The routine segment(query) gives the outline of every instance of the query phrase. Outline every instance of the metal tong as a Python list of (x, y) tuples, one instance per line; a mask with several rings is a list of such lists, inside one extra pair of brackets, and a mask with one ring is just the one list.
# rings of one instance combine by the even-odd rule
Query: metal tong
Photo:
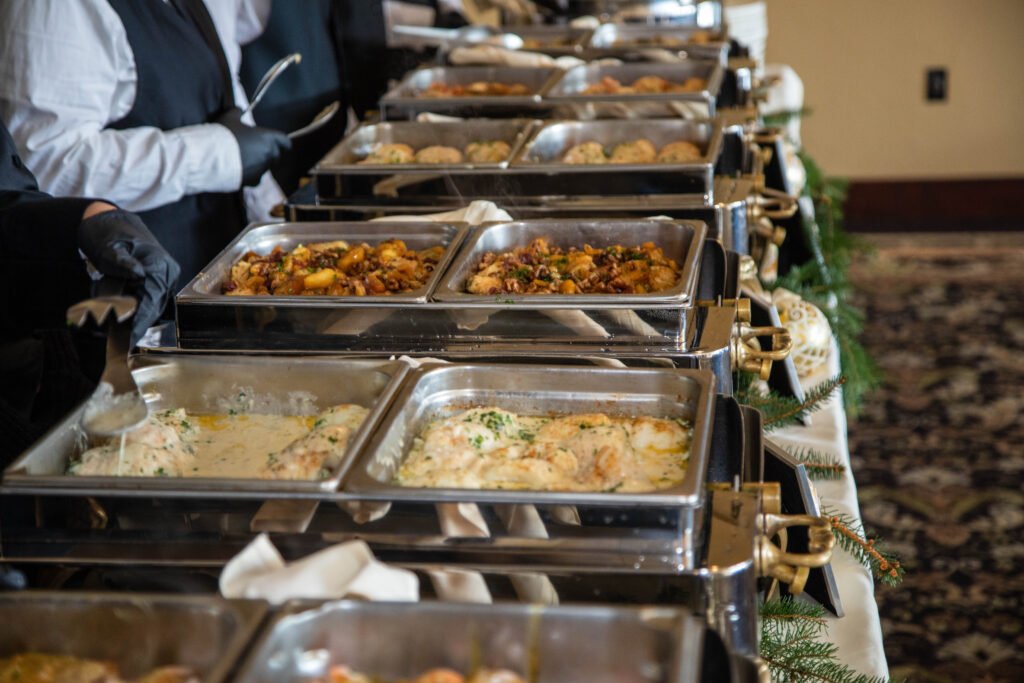
[(290, 66), (301, 61), (301, 53), (292, 53), (279, 60), (263, 75), (256, 88), (249, 104), (242, 112), (243, 116), (248, 113), (261, 101), (270, 85)]
[(97, 290), (98, 296), (72, 305), (67, 312), (68, 323), (82, 328), (91, 316), (98, 326), (106, 324), (107, 338), (105, 367), (98, 386), (83, 411), (82, 426), (88, 434), (102, 437), (117, 436), (140, 425), (148, 418), (149, 410), (127, 365), (127, 359), (130, 349), (131, 320), (137, 308), (137, 301), (133, 297), (121, 295), (124, 281), (103, 277)]

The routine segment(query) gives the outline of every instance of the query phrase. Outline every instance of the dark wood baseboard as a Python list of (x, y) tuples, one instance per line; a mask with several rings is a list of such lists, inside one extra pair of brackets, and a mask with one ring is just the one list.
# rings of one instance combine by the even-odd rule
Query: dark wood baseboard
[(845, 212), (846, 229), (851, 232), (988, 231), (1024, 230), (1024, 177), (977, 180), (863, 181), (854, 181), (850, 183)]

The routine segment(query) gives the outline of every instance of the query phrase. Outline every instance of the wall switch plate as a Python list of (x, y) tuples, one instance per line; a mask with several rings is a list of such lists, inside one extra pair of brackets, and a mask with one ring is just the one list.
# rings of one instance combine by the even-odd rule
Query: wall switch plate
[(948, 78), (947, 69), (942, 66), (937, 68), (929, 68), (926, 72), (926, 99), (929, 101), (946, 101), (947, 97), (947, 92)]

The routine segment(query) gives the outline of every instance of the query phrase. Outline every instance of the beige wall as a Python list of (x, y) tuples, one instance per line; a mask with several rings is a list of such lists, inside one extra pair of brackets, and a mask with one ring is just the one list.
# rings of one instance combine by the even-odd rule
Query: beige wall
[[(767, 62), (790, 64), (804, 80), (806, 105), (814, 112), (802, 122), (803, 145), (830, 174), (866, 179), (901, 178), (974, 178), (1024, 175), (1024, 0), (768, 0)], [(948, 70), (948, 100), (944, 103), (927, 102), (924, 97), (926, 68), (944, 65)]]

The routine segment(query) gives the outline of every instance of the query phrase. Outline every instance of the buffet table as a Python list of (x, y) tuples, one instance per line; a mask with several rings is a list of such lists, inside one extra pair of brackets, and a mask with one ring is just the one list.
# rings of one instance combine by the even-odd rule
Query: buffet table
[[(874, 580), (869, 571), (849, 553), (837, 548), (831, 562), (845, 614), (841, 619), (829, 615), (828, 638), (838, 646), (838, 660), (859, 672), (871, 676), (886, 677), (888, 673), (877, 606), (874, 600)], [(811, 416), (809, 425), (788, 427), (770, 434), (769, 438), (788, 449), (811, 448), (834, 457), (847, 469), (839, 480), (815, 482), (815, 487), (825, 511), (835, 511), (860, 520), (856, 485), (851, 467), (847, 435), (847, 423), (840, 388), (822, 408)], [(802, 379), (801, 383), (806, 390), (839, 374), (838, 350), (834, 343), (828, 362), (812, 374)]]

